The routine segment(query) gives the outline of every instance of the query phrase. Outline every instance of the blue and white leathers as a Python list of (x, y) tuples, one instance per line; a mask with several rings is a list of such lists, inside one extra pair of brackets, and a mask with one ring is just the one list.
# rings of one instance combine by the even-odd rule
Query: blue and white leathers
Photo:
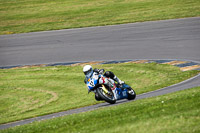
[(98, 84), (99, 81), (98, 81), (101, 76), (102, 75), (99, 75), (95, 72), (94, 72), (91, 77), (87, 79), (87, 83), (86, 83), (89, 90), (90, 91), (92, 91), (94, 88), (96, 84)]
[[(88, 89), (89, 93), (90, 91), (94, 91), (95, 93), (94, 87), (96, 86), (94, 85), (100, 84), (109, 85), (107, 86), (112, 86), (112, 84), (114, 84), (114, 81), (110, 79), (106, 78), (102, 75), (97, 74), (99, 73), (94, 72), (92, 76), (88, 79), (86, 84), (87, 84)], [(116, 86), (112, 88), (112, 91), (114, 95), (114, 98), (117, 99), (116, 92), (115, 93)], [(112, 81), (113, 83), (111, 83)]]

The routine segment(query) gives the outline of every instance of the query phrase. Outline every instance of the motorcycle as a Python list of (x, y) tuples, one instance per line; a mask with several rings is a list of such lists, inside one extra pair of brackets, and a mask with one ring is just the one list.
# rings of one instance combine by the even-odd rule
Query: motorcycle
[[(111, 104), (113, 104), (118, 100), (124, 99), (133, 100), (136, 98), (136, 94), (134, 90), (128, 85), (124, 83), (125, 84), (119, 85), (120, 84), (115, 84), (115, 81), (113, 79), (109, 78), (107, 78), (111, 85), (110, 87), (107, 85), (103, 84), (99, 84), (98, 79), (99, 81), (99, 76), (92, 76), (91, 79), (90, 77), (86, 83), (88, 88), (88, 93), (93, 92), (95, 93), (95, 99), (98, 101), (103, 100)], [(102, 77), (105, 78), (107, 77)]]

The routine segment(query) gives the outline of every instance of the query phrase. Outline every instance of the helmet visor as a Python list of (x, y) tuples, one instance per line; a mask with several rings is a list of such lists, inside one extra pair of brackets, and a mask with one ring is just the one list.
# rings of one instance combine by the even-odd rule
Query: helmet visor
[(91, 69), (85, 72), (84, 73), (87, 79), (88, 79), (92, 76), (93, 72), (93, 70)]

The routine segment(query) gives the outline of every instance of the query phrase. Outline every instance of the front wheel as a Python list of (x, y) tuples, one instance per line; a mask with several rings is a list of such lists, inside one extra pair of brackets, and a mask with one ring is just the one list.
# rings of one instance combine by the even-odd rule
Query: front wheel
[(106, 88), (104, 87), (106, 86), (102, 86), (102, 87), (97, 88), (97, 92), (100, 97), (107, 102), (113, 104), (116, 102), (116, 98), (115, 100), (114, 95), (112, 91), (113, 90), (110, 90)]

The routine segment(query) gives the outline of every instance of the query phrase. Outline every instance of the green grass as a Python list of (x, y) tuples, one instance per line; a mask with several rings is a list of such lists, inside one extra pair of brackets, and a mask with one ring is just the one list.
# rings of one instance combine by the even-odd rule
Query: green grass
[(93, 111), (77, 114), (70, 115), (63, 117), (53, 119), (39, 122), (35, 122), (31, 124), (26, 125), (5, 130), (1, 131), (0, 132), (9, 133), (36, 133), (34, 132), (41, 133), (62, 133), (86, 133), (90, 132), (95, 133), (133, 133), (161, 133), (200, 133), (200, 87), (194, 88), (162, 96), (144, 99), (135, 101), (112, 107), (103, 108)]
[(200, 0), (0, 0), (0, 34), (7, 34), (20, 33), (51, 30), (63, 29), (84, 27), (95, 26), (100, 26), (117, 24), (138, 22), (169, 19), (179, 18), (200, 16)]
[[(82, 72), (82, 66), (59, 66), (55, 67), (37, 67), (29, 68), (7, 69), (0, 69), (0, 123), (4, 123), (23, 119), (38, 116), (71, 109), (99, 103), (100, 102), (95, 101), (93, 93), (87, 94), (87, 88), (83, 81), (84, 75)], [(148, 64), (141, 64), (123, 63), (120, 64), (96, 65), (92, 67), (103, 68), (112, 71), (121, 79), (134, 88), (137, 94), (139, 94), (150, 91), (162, 88), (179, 82), (189, 78), (197, 74), (199, 71), (188, 71), (184, 72), (180, 71), (178, 67), (168, 65), (152, 63)]]

